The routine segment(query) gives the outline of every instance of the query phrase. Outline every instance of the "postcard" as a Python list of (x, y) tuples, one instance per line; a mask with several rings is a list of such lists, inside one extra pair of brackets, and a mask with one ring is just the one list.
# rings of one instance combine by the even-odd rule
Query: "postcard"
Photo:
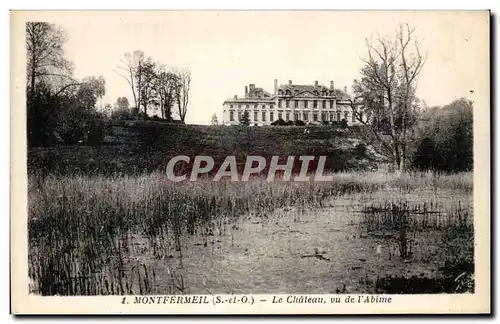
[(491, 291), (490, 254), (490, 11), (292, 11), (172, 10), (168, 11), (11, 11), (11, 313), (18, 314), (490, 314)]

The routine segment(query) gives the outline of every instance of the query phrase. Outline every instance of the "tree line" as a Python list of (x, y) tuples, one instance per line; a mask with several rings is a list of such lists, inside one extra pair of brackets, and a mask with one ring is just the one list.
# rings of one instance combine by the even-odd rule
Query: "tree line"
[(75, 143), (83, 139), (100, 137), (100, 133), (91, 131), (102, 117), (95, 107), (97, 103), (106, 93), (106, 82), (102, 76), (90, 76), (79, 80), (73, 77), (73, 64), (64, 57), (64, 45), (67, 39), (67, 35), (63, 29), (56, 25), (45, 22), (26, 22), (27, 75), (26, 79), (27, 111), (27, 133), (28, 145), (42, 145), (60, 142)]
[[(191, 86), (191, 76), (190, 71), (186, 69), (178, 70), (175, 68), (170, 68), (160, 62), (155, 62), (150, 56), (146, 59), (143, 51), (137, 50), (131, 53), (126, 53), (118, 68), (118, 73), (126, 80), (130, 87), (133, 97), (134, 105), (143, 116), (149, 116), (148, 111), (152, 109), (156, 112), (159, 110), (161, 119), (172, 121), (173, 107), (177, 106), (177, 114), (182, 122), (184, 123), (187, 112), (189, 101), (189, 94)], [(119, 98), (120, 102), (117, 101), (117, 105), (123, 110), (125, 105), (124, 98)]]
[[(102, 98), (106, 93), (106, 80), (101, 76), (89, 76), (79, 80), (73, 76), (74, 64), (65, 57), (64, 46), (67, 40), (67, 34), (60, 26), (46, 22), (26, 22), (26, 47), (27, 51), (26, 88), (28, 145), (33, 146), (61, 143), (72, 144), (87, 142), (98, 142), (102, 139), (105, 122), (109, 117), (124, 119), (134, 118), (151, 119), (151, 113), (159, 112), (161, 117), (155, 115), (153, 119), (172, 121), (175, 112), (183, 123), (187, 113), (191, 83), (191, 75), (189, 70), (179, 70), (154, 61), (150, 57), (145, 59), (144, 52), (140, 51), (125, 54), (118, 71), (120, 75), (126, 79), (132, 92), (135, 107), (130, 107), (127, 97), (119, 97), (113, 108), (109, 103), (102, 107)], [(100, 99), (100, 109), (96, 109)], [(174, 113), (173, 107), (178, 107)]]

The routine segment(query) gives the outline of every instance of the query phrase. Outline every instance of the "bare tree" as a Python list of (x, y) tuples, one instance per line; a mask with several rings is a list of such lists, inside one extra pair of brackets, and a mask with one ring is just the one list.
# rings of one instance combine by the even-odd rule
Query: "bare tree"
[[(353, 114), (358, 121), (367, 126), (365, 135), (375, 150), (392, 162), (399, 172), (404, 172), (406, 168), (406, 162), (411, 131), (416, 122), (419, 104), (416, 94), (417, 84), (417, 78), (423, 68), (426, 58), (420, 52), (418, 42), (413, 39), (415, 29), (406, 24), (399, 26), (395, 39), (378, 37), (375, 42), (367, 41), (368, 57), (363, 60), (365, 64), (360, 72), (361, 76), (360, 80), (355, 80), (353, 85), (354, 97), (350, 99)], [(380, 125), (386, 125), (385, 134), (381, 129)]]
[(142, 69), (142, 63), (144, 60), (144, 51), (137, 50), (132, 53), (125, 53), (124, 59), (121, 60), (121, 65), (118, 66), (119, 72), (116, 72), (125, 79), (131, 88), (134, 100), (135, 107), (138, 108), (141, 102), (140, 96), (141, 94), (141, 89), (142, 79), (141, 75)]
[(179, 81), (178, 79), (177, 93), (178, 113), (180, 118), (182, 122), (184, 122), (187, 111), (189, 100), (189, 95), (191, 79), (191, 75), (189, 70), (185, 69), (178, 73)]
[(52, 88), (58, 87), (64, 88), (76, 82), (72, 78), (72, 64), (64, 58), (64, 50), (63, 46), (66, 41), (66, 36), (63, 30), (58, 26), (44, 22), (26, 22), (26, 29), (27, 67), (27, 86), (31, 98), (33, 98), (36, 92), (36, 86), (38, 82), (43, 81), (51, 84)]

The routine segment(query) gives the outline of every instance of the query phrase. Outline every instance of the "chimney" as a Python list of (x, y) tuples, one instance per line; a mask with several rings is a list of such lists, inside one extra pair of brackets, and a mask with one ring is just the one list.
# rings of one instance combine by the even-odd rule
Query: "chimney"
[(234, 95), (234, 99), (237, 99), (237, 95)]
[(334, 81), (330, 81), (330, 90), (334, 90)]
[(245, 97), (247, 97), (248, 93), (248, 86), (245, 86)]
[(317, 87), (318, 87), (318, 81), (314, 81), (314, 86)]
[(250, 93), (254, 93), (255, 89), (255, 84), (251, 84), (250, 83), (249, 88)]
[(274, 95), (278, 94), (277, 93), (278, 83), (278, 79), (274, 79)]
[(292, 84), (292, 80), (289, 80), (289, 86), (293, 85)]

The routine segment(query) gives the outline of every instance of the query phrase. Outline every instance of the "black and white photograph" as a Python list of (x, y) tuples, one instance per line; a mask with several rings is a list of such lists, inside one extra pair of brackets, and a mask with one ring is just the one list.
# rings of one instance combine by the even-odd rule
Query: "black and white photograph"
[(141, 307), (154, 307), (160, 313), (168, 307), (190, 307), (188, 313), (224, 311), (236, 307), (243, 313), (280, 313), (312, 313), (317, 306), (320, 313), (365, 312), (406, 306), (407, 313), (431, 310), (490, 313), (490, 209), (489, 205), (490, 11), (187, 11), (11, 11), (11, 57), (13, 61), (11, 119), (18, 160), (12, 164), (12, 190), (18, 190), (12, 210), (12, 237), (13, 283), (30, 297), (17, 305), (20, 311), (52, 297), (52, 303), (72, 297), (108, 297), (102, 301), (115, 311), (136, 312)]

